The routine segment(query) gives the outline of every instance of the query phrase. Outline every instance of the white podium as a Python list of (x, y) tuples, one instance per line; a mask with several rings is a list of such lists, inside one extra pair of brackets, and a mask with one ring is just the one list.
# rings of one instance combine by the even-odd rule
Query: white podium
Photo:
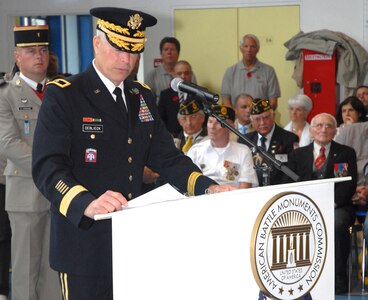
[(309, 291), (313, 299), (334, 299), (334, 183), (348, 178), (337, 178), (255, 188), (169, 201), (130, 209), (112, 214), (113, 248), (114, 300), (129, 300), (156, 299), (164, 300), (213, 299), (257, 299), (261, 286), (269, 288), (277, 299), (295, 299)]

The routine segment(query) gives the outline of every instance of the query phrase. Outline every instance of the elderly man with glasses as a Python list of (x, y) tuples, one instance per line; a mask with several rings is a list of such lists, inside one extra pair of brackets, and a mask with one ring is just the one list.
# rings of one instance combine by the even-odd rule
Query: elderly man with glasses
[(335, 281), (335, 294), (343, 294), (348, 292), (347, 263), (349, 252), (349, 228), (354, 222), (355, 217), (353, 204), (351, 200), (355, 192), (357, 183), (357, 162), (355, 150), (348, 146), (337, 143), (333, 139), (336, 133), (337, 124), (335, 118), (331, 115), (326, 113), (322, 113), (315, 116), (311, 121), (310, 133), (314, 141), (308, 145), (295, 150), (290, 153), (288, 165), (293, 171), (299, 175), (302, 181), (318, 179), (351, 176), (353, 180), (341, 182), (335, 184)]

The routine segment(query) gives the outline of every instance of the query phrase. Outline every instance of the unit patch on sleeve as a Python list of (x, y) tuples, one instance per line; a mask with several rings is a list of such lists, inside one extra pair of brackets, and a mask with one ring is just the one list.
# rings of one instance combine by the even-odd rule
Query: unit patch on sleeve
[(88, 148), (85, 151), (85, 162), (88, 163), (96, 163), (97, 161), (97, 151), (96, 149)]

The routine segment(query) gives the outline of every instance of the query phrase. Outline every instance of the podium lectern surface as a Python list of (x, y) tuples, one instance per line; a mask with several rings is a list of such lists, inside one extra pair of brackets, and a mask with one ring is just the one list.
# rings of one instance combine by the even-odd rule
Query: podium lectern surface
[[(260, 218), (272, 199), (283, 193), (298, 193), (310, 199), (315, 203), (323, 218), (326, 230), (326, 241), (324, 264), (319, 264), (321, 271), (308, 276), (319, 276), (313, 282), (309, 281), (313, 288), (306, 283), (302, 287), (298, 286), (300, 295), (309, 289), (313, 299), (334, 299), (334, 182), (347, 179), (326, 179), (322, 180), (257, 188), (195, 197), (162, 203), (131, 209), (112, 217), (113, 231), (113, 257), (114, 299), (134, 300), (149, 299), (171, 300), (206, 299), (258, 299), (259, 288), (252, 266), (259, 257), (255, 256), (255, 246), (250, 244), (256, 235), (253, 231), (256, 223), (262, 226)], [(283, 283), (279, 284), (276, 279), (274, 288), (279, 294), (279, 299), (295, 299), (297, 293), (292, 286), (288, 291)], [(281, 246), (275, 246), (279, 254), (282, 249), (307, 249), (305, 240), (298, 236), (298, 240), (292, 238), (295, 244), (289, 239)], [(280, 268), (281, 258), (275, 258), (273, 268)], [(289, 270), (295, 270), (295, 266), (283, 266)], [(311, 254), (318, 255), (318, 250), (312, 250)], [(313, 257), (305, 259), (311, 264)], [(269, 264), (271, 259), (269, 254), (266, 258)], [(298, 270), (311, 269), (303, 266)], [(299, 271), (304, 277), (309, 274)], [(300, 254), (299, 260), (307, 256)], [(319, 237), (312, 236), (315, 242)], [(269, 273), (276, 274), (276, 270)], [(288, 280), (293, 284), (293, 280)]]

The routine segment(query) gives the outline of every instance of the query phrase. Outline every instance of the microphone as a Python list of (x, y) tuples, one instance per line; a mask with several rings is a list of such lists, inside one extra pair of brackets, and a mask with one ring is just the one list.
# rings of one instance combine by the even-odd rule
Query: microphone
[(195, 94), (200, 98), (201, 96), (212, 103), (216, 103), (219, 99), (219, 95), (211, 93), (205, 88), (197, 85), (193, 83), (187, 82), (180, 78), (176, 78), (172, 79), (171, 84), (170, 84), (172, 89), (177, 92), (179, 91), (191, 94)]

